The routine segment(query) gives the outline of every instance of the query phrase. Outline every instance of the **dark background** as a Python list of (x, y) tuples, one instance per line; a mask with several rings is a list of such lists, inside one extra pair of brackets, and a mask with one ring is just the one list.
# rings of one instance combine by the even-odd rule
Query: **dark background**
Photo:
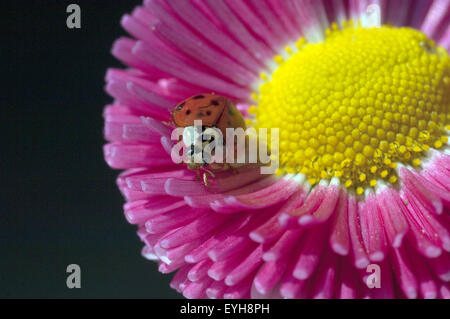
[[(102, 110), (112, 99), (104, 93), (104, 74), (109, 66), (122, 67), (109, 53), (114, 39), (126, 34), (118, 24), (122, 15), (131, 11), (141, 0), (64, 0), (31, 1), (3, 0), (0, 9), (1, 113), (0, 134), (0, 297), (39, 298), (107, 298), (176, 298), (180, 296), (168, 286), (172, 276), (159, 274), (156, 263), (145, 260), (140, 254), (141, 244), (135, 233), (136, 228), (126, 222), (122, 210), (123, 199), (114, 184), (118, 172), (109, 168), (103, 160), (102, 147), (104, 143), (102, 132), (103, 127)], [(66, 24), (66, 8), (71, 2), (81, 6), (81, 29), (67, 29)], [(67, 289), (66, 284), (66, 266), (73, 263), (81, 266), (81, 289)]]

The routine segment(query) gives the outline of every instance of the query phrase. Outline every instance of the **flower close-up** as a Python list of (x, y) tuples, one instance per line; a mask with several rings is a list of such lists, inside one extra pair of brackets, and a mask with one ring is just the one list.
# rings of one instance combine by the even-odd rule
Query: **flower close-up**
[[(130, 36), (117, 39), (111, 53), (125, 65), (124, 69), (110, 68), (106, 75), (106, 90), (113, 100), (104, 110), (105, 159), (110, 167), (122, 170), (116, 182), (126, 201), (124, 211), (126, 220), (137, 227), (137, 234), (143, 243), (142, 256), (157, 263), (160, 273), (174, 273), (170, 286), (188, 298), (433, 298), (450, 298), (450, 157), (448, 136), (450, 128), (450, 0), (146, 0), (123, 18), (120, 23)], [(261, 174), (261, 165), (246, 164), (217, 170), (206, 164), (193, 167), (173, 160), (172, 151), (177, 142), (172, 133), (180, 125), (173, 119), (176, 110), (184, 117), (215, 116), (211, 112), (191, 114), (191, 110), (198, 105), (203, 109), (221, 107), (227, 110), (228, 124), (269, 133), (264, 139), (278, 168), (271, 174)]]

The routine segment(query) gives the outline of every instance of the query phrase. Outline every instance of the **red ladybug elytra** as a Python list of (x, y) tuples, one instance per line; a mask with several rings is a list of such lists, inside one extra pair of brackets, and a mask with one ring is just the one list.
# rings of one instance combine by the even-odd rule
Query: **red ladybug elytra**
[(217, 127), (225, 137), (226, 128), (242, 128), (245, 130), (246, 126), (243, 118), (241, 114), (231, 102), (225, 97), (213, 94), (201, 94), (190, 97), (178, 104), (172, 112), (172, 120), (177, 127), (186, 127), (193, 126), (195, 120), (201, 120), (204, 127)]

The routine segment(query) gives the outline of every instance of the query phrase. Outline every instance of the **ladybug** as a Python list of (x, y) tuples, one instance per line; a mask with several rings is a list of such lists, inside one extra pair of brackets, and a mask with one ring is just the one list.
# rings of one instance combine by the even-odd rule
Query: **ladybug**
[[(192, 159), (194, 155), (202, 151), (207, 145), (213, 141), (214, 136), (211, 137), (212, 130), (219, 130), (223, 139), (223, 146), (226, 142), (226, 128), (239, 128), (246, 129), (245, 121), (242, 115), (232, 103), (230, 100), (222, 96), (212, 93), (210, 94), (200, 94), (190, 97), (176, 105), (172, 112), (172, 121), (175, 126), (180, 128), (184, 128), (182, 138), (184, 146), (188, 149), (187, 153), (191, 160), (187, 161), (188, 168), (192, 170), (196, 170), (198, 175), (201, 169), (214, 177), (213, 171), (221, 171), (238, 167), (243, 164), (231, 163), (212, 163), (208, 164), (205, 160), (203, 163), (193, 163)], [(195, 149), (193, 138), (195, 127), (193, 122), (200, 119), (202, 122), (201, 132), (196, 132), (205, 135), (207, 139), (202, 141), (202, 145), (200, 149)], [(208, 185), (206, 173), (202, 175), (205, 185)]]

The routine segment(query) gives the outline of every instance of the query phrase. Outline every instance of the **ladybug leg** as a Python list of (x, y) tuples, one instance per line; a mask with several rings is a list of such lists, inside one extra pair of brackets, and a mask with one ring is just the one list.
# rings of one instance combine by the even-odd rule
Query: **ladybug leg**
[(211, 177), (215, 178), (215, 174), (210, 170), (203, 168), (204, 171), (208, 173)]
[(227, 169), (231, 169), (231, 171), (233, 174), (237, 174), (239, 172), (239, 168), (243, 166), (244, 165), (237, 163), (233, 163), (235, 164), (227, 164)]
[(225, 164), (224, 169), (225, 170), (232, 170), (230, 171), (234, 174), (238, 173), (237, 172), (235, 165), (229, 164)]
[(203, 181), (206, 187), (209, 187), (208, 176), (208, 175), (212, 177), (213, 178), (215, 178), (215, 174), (211, 171), (206, 169), (203, 167), (202, 166), (203, 173), (202, 178), (203, 176)]
[(238, 167), (234, 166), (232, 166), (230, 167), (232, 172), (234, 175), (238, 174), (239, 170)]
[(161, 123), (169, 127), (173, 127), (176, 126), (174, 122), (172, 121), (161, 121)]
[(203, 175), (203, 180), (204, 184), (207, 188), (209, 187), (208, 178), (206, 172), (204, 172)]

